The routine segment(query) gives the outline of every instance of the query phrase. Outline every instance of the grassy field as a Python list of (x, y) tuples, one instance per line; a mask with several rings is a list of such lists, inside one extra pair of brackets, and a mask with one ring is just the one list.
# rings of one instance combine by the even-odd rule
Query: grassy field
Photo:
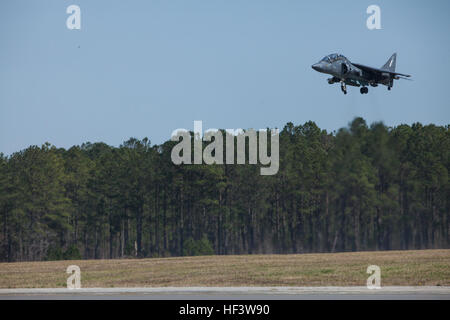
[(209, 256), (168, 258), (64, 261), (8, 263), (0, 263), (0, 288), (33, 288), (66, 287), (66, 268), (73, 263), (81, 268), (81, 287), (153, 287), (176, 286), (365, 286), (368, 275), (365, 271), (370, 264), (378, 265), (381, 269), (382, 286), (397, 285), (408, 285), (415, 286), (430, 285), (450, 286), (450, 250), (419, 250), (415, 251), (389, 251), (315, 254), (275, 255)]

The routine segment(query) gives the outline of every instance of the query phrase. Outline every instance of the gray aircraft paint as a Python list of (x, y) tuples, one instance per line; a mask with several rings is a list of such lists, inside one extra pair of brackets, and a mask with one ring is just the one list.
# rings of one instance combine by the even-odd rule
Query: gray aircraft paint
[(381, 68), (377, 68), (366, 66), (361, 64), (353, 63), (343, 55), (339, 54), (331, 54), (326, 56), (317, 63), (312, 65), (313, 69), (319, 72), (332, 75), (333, 77), (328, 79), (328, 83), (331, 84), (339, 82), (341, 83), (341, 89), (345, 94), (347, 93), (346, 86), (347, 85), (358, 87), (363, 86), (359, 91), (363, 94), (368, 92), (368, 85), (376, 87), (380, 84), (387, 86), (389, 91), (393, 86), (394, 80), (410, 78), (410, 75), (395, 72), (397, 55), (395, 52)]

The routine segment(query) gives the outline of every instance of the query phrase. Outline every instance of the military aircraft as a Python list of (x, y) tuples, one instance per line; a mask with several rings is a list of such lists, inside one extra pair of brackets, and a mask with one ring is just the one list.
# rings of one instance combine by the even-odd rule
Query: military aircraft
[(329, 54), (317, 63), (312, 65), (313, 69), (319, 72), (332, 75), (332, 78), (327, 79), (329, 84), (340, 82), (342, 92), (346, 95), (347, 91), (346, 85), (360, 87), (360, 94), (368, 94), (368, 85), (375, 87), (379, 84), (386, 85), (389, 91), (393, 86), (394, 80), (403, 79), (409, 80), (410, 75), (395, 72), (396, 62), (396, 53), (394, 53), (384, 65), (380, 68), (369, 67), (364, 65), (350, 62), (346, 57), (340, 54)]

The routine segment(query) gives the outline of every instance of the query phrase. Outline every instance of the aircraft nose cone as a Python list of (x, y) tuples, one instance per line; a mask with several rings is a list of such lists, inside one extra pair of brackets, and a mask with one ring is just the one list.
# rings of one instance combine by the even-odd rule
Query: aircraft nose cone
[(322, 70), (320, 63), (315, 63), (317, 64), (314, 64), (310, 67), (313, 67), (311, 68), (319, 72)]

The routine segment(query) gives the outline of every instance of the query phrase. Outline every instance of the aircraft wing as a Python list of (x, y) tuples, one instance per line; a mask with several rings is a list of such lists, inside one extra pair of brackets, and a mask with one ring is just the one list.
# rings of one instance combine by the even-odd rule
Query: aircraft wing
[(372, 73), (387, 73), (397, 76), (397, 75), (407, 77), (411, 77), (411, 75), (404, 74), (395, 72), (392, 72), (387, 70), (375, 68), (363, 65), (362, 64), (352, 63), (355, 66), (363, 70), (364, 71)]

